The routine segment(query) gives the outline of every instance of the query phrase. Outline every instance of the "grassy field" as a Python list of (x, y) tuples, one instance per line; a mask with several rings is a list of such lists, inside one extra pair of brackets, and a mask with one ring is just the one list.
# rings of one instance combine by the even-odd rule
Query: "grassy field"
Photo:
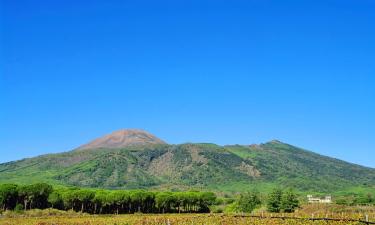
[(351, 222), (347, 220), (335, 221), (312, 221), (307, 219), (305, 220), (285, 219), (271, 218), (258, 218), (244, 217), (231, 215), (209, 214), (187, 214), (179, 215), (173, 214), (175, 215), (121, 215), (117, 216), (113, 215), (109, 216), (91, 216), (87, 215), (74, 217), (62, 216), (32, 217), (28, 217), (6, 218), (0, 219), (0, 223), (4, 225), (81, 225), (121, 225), (132, 224), (130, 225), (148, 224), (152, 225), (173, 224), (190, 225), (194, 224), (215, 225), (219, 224), (225, 225), (260, 224), (278, 225), (297, 224), (309, 224), (313, 225), (326, 224), (342, 225), (355, 224), (365, 224), (358, 222)]
[[(364, 220), (367, 214), (370, 222), (375, 222), (375, 207), (349, 207), (334, 205), (327, 206), (325, 205), (305, 205), (295, 213), (291, 214), (272, 214), (263, 212), (259, 210), (255, 213), (251, 214), (156, 214), (141, 214), (119, 215), (95, 215), (83, 214), (70, 211), (61, 211), (53, 209), (41, 210), (32, 210), (18, 213), (9, 211), (4, 212), (0, 220), (0, 225), (127, 225), (137, 225), (141, 224), (158, 225), (171, 225), (175, 224), (188, 225), (198, 224), (205, 225), (240, 225), (244, 224), (275, 225), (299, 224), (306, 225), (310, 225), (330, 224), (334, 225), (367, 224), (357, 221)], [(319, 218), (325, 218), (327, 217), (339, 220), (336, 221), (319, 220)], [(293, 217), (288, 219), (276, 218), (274, 217)], [(318, 219), (312, 221), (311, 218)], [(262, 218), (252, 217), (257, 216)]]

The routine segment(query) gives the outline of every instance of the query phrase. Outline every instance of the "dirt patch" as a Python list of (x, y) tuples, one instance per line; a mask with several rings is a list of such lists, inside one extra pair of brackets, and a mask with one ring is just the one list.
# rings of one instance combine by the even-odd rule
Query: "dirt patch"
[(177, 172), (175, 167), (172, 161), (174, 156), (172, 152), (170, 151), (166, 152), (166, 153), (151, 161), (150, 165), (148, 169), (148, 172), (153, 175), (158, 176), (165, 176), (169, 177), (176, 173)]
[(242, 162), (240, 166), (236, 167), (236, 169), (237, 169), (243, 173), (249, 175), (247, 176), (255, 177), (259, 177), (261, 175), (260, 171), (258, 171), (255, 167), (244, 162)]

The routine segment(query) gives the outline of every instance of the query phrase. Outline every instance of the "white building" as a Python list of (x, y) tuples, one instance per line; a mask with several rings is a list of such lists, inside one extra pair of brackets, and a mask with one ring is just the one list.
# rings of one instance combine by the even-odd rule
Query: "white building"
[(311, 203), (332, 203), (332, 197), (329, 195), (325, 196), (325, 198), (320, 198), (314, 197), (311, 195), (307, 195), (308, 202)]

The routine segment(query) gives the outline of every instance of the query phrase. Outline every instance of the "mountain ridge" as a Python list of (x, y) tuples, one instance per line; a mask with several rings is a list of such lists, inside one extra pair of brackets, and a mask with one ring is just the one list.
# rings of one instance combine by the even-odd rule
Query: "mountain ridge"
[(189, 143), (173, 145), (168, 144), (155, 136), (143, 130), (120, 130), (99, 138), (74, 150), (66, 152), (51, 154), (0, 164), (0, 183), (9, 182), (20, 183), (47, 182), (55, 184), (97, 188), (126, 189), (140, 188), (153, 189), (167, 188), (172, 189), (182, 189), (197, 188), (226, 191), (238, 191), (250, 189), (254, 187), (267, 188), (272, 186), (293, 187), (300, 191), (331, 192), (346, 190), (352, 188), (366, 188), (375, 189), (375, 169), (358, 165), (322, 155), (279, 141), (270, 141), (262, 144), (244, 145), (227, 145), (223, 146), (207, 143)]

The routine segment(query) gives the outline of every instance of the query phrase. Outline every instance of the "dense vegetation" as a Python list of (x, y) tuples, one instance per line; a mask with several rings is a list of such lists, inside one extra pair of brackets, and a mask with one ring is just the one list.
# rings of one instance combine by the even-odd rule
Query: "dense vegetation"
[[(262, 217), (265, 210), (269, 213), (293, 213), (298, 208), (299, 216), (303, 215), (301, 209), (301, 196), (291, 189), (282, 190), (277, 188), (267, 194), (254, 191), (245, 192), (234, 196), (224, 196), (217, 198), (215, 194), (211, 192), (188, 191), (184, 192), (168, 192), (137, 190), (114, 190), (92, 189), (85, 189), (74, 187), (52, 187), (51, 185), (43, 183), (29, 184), (31, 185), (0, 184), (0, 213), (4, 211), (4, 215), (9, 215), (9, 210), (19, 213), (22, 212), (30, 212), (30, 215), (42, 215), (45, 211), (38, 211), (34, 212), (33, 210), (47, 209), (47, 214), (56, 215), (66, 211), (93, 214), (120, 214), (147, 213), (161, 214), (168, 213), (197, 213), (218, 212), (239, 213), (243, 212), (247, 213), (262, 211)], [(331, 212), (338, 211), (342, 217), (345, 208), (339, 207), (349, 207), (338, 205), (343, 204), (350, 205), (349, 201), (352, 200), (363, 207), (372, 207), (369, 205), (375, 205), (374, 197), (370, 194), (364, 196), (360, 195), (355, 198), (343, 197), (336, 199), (338, 209)], [(322, 205), (313, 211), (322, 210)], [(315, 203), (310, 205), (306, 204), (304, 206), (314, 207)], [(324, 211), (322, 215), (327, 215), (327, 211)]]
[(135, 189), (150, 188), (157, 189), (161, 187), (176, 190), (186, 190), (192, 187), (208, 190), (231, 192), (241, 192), (255, 188), (269, 191), (276, 187), (291, 187), (299, 191), (315, 193), (333, 194), (337, 192), (375, 192), (375, 169), (367, 168), (326, 157), (286, 144), (277, 141), (273, 141), (264, 144), (247, 146), (238, 145), (232, 146), (221, 146), (210, 144), (154, 145), (107, 149), (95, 149), (77, 150), (59, 154), (52, 154), (8, 163), (0, 164), (0, 183), (10, 182), (20, 184), (26, 184), (38, 182), (45, 182), (56, 185), (73, 185), (87, 188), (126, 189)]
[(142, 212), (143, 213), (194, 213), (210, 212), (209, 207), (215, 203), (216, 197), (214, 193), (210, 192), (196, 192), (192, 191), (186, 192), (155, 192), (139, 190), (126, 191), (124, 190), (96, 190), (73, 188), (54, 188), (50, 185), (42, 183), (27, 185), (4, 184), (0, 186), (0, 205), (2, 210), (17, 210), (44, 209), (49, 207), (62, 210), (71, 210), (96, 214), (116, 214)]
[(251, 191), (240, 194), (237, 199), (226, 208), (226, 212), (241, 212), (250, 213), (263, 205), (267, 206), (266, 207), (268, 212), (275, 213), (285, 212), (286, 213), (291, 213), (295, 211), (300, 206), (300, 202), (298, 197), (296, 193), (292, 190), (288, 190), (284, 192), (279, 189), (275, 189), (264, 198), (262, 198), (261, 194), (257, 191)]
[[(210, 212), (210, 206), (217, 204), (221, 204), (214, 193), (210, 192), (198, 192), (194, 191), (180, 192), (155, 192), (140, 190), (97, 190), (74, 188), (54, 188), (50, 185), (43, 183), (36, 183), (38, 184), (24, 185), (6, 184), (0, 185), (0, 205), (2, 210), (24, 210), (53, 208), (63, 210), (70, 210), (95, 214), (115, 214), (140, 212), (145, 213), (195, 213)], [(283, 192), (276, 190), (267, 196), (267, 206), (272, 205), (276, 207), (268, 207), (269, 212), (293, 212), (300, 205), (296, 194), (292, 191)], [(260, 193), (255, 191), (240, 194), (236, 200), (228, 207), (231, 212), (251, 212), (256, 208), (262, 204)], [(276, 192), (281, 194), (275, 199)]]

